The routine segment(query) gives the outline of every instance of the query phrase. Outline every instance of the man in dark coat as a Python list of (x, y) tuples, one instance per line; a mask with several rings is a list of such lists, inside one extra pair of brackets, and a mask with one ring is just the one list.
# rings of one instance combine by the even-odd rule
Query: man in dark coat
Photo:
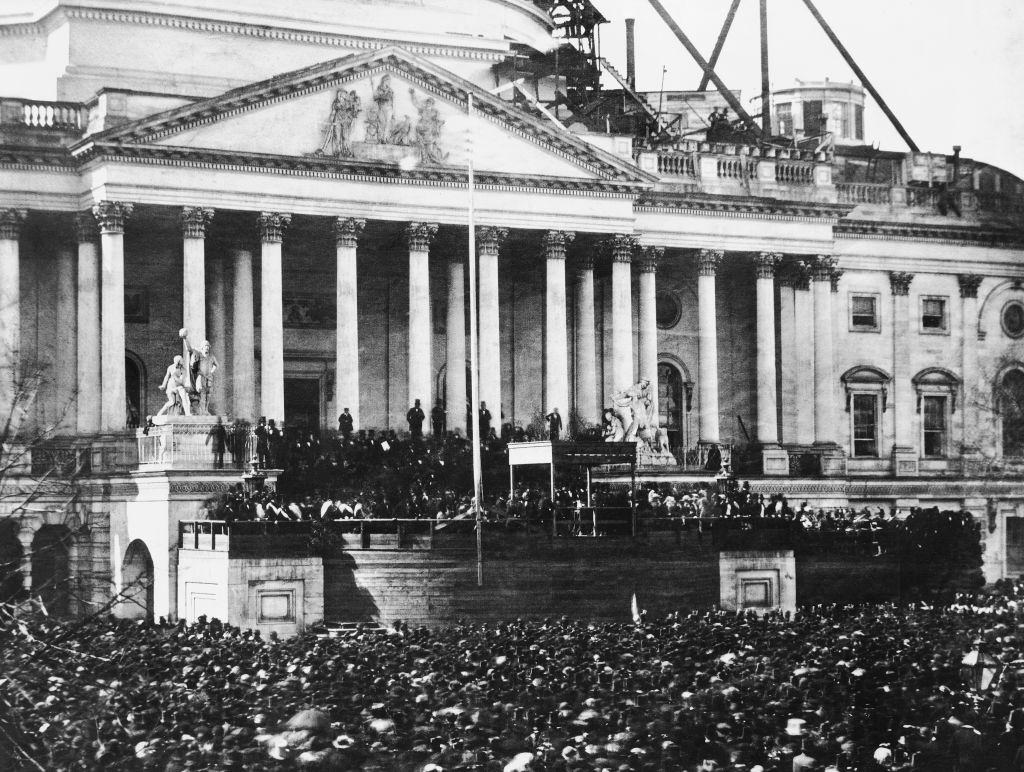
[(446, 411), (442, 405), (442, 401), (438, 398), (431, 412), (432, 432), (435, 437), (442, 437), (446, 429)]
[(421, 407), (419, 399), (415, 399), (414, 404), (407, 413), (407, 420), (409, 427), (410, 433), (413, 439), (418, 439), (422, 438), (422, 426), (425, 419), (425, 414)]
[(339, 424), (339, 431), (346, 442), (350, 439), (354, 425), (354, 420), (349, 408), (345, 407), (338, 420)]

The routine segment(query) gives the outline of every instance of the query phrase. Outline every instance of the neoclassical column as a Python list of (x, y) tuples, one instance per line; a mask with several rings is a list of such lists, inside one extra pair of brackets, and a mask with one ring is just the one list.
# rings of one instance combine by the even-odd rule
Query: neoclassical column
[(229, 252), (233, 270), (231, 371), (229, 375), (232, 385), (232, 413), (234, 418), (254, 422), (257, 417), (256, 411), (255, 368), (254, 360), (255, 350), (253, 270), (253, 258), (250, 250), (240, 247), (234, 247)]
[(349, 407), (355, 431), (360, 428), (360, 383), (357, 274), (357, 252), (358, 240), (366, 225), (365, 219), (339, 217), (335, 220), (334, 229), (336, 244), (336, 323), (335, 376), (335, 413), (339, 415)]
[(655, 246), (647, 246), (642, 249), (638, 262), (639, 272), (639, 351), (638, 380), (648, 380), (651, 384), (652, 411), (655, 417), (659, 417), (658, 392), (658, 333), (656, 311), (656, 274), (658, 265), (664, 255), (664, 248)]
[(412, 222), (407, 225), (406, 231), (409, 253), (409, 291), (408, 342), (408, 406), (412, 405), (416, 399), (420, 400), (425, 413), (429, 413), (432, 406), (432, 330), (429, 273), (429, 250), (430, 244), (438, 229), (438, 224)]
[(906, 272), (889, 272), (890, 285), (893, 298), (893, 392), (892, 407), (894, 411), (895, 453), (914, 451), (917, 445), (914, 441), (914, 416), (916, 407), (911, 380), (910, 356), (912, 335), (910, 323), (909, 292), (914, 275)]
[(980, 391), (978, 359), (978, 289), (983, 279), (982, 275), (960, 274), (958, 278), (962, 308), (961, 360), (963, 397), (960, 401), (962, 413), (963, 429), (962, 451), (963, 455), (976, 454), (979, 450), (981, 437), (978, 430), (981, 419), (978, 409), (978, 398)]
[(4, 425), (12, 415), (20, 364), (19, 360), (21, 341), (20, 308), (20, 259), (19, 238), (27, 212), (21, 209), (0, 210), (0, 426)]
[(97, 241), (99, 237), (96, 219), (90, 211), (82, 211), (76, 215), (76, 234), (78, 245), (77, 290), (77, 350), (80, 354), (77, 363), (77, 431), (81, 434), (95, 434), (101, 431), (101, 408), (99, 396), (101, 392), (101, 359), (100, 261)]
[(724, 251), (703, 249), (699, 251), (698, 302), (698, 388), (700, 407), (700, 424), (699, 433), (700, 441), (706, 443), (720, 443), (716, 302), (716, 274), (724, 255)]
[(807, 445), (813, 444), (815, 436), (814, 410), (807, 408), (813, 404), (814, 396), (814, 381), (813, 377), (815, 344), (814, 305), (811, 289), (812, 261), (800, 260), (793, 265), (792, 277), (794, 290), (794, 337), (789, 339), (795, 349), (796, 370), (791, 376), (795, 378), (796, 410), (796, 431), (795, 440), (798, 444)]
[(206, 325), (206, 302), (205, 243), (207, 226), (212, 220), (214, 213), (212, 209), (200, 207), (183, 207), (180, 215), (181, 219), (183, 239), (183, 326), (188, 332), (190, 342), (197, 347), (207, 338)]
[(226, 291), (223, 261), (219, 255), (208, 262), (209, 274), (209, 290), (207, 294), (207, 331), (204, 339), (210, 342), (212, 351), (219, 362), (219, 369), (213, 380), (213, 387), (210, 394), (210, 408), (212, 413), (222, 415), (227, 412), (227, 388), (233, 379), (225, 366), (228, 354), (226, 342)]
[(263, 212), (258, 218), (261, 247), (261, 367), (260, 414), (279, 423), (284, 417), (283, 303), (282, 296), (282, 250), (283, 232), (291, 224), (291, 214)]
[(463, 257), (450, 256), (447, 262), (448, 301), (447, 306), (446, 341), (446, 382), (445, 405), (447, 413), (447, 428), (452, 431), (457, 430), (465, 437), (467, 432), (466, 328), (465, 287), (465, 262)]
[(575, 305), (576, 337), (576, 364), (575, 405), (577, 413), (584, 422), (597, 423), (599, 418), (596, 346), (595, 298), (594, 293), (594, 259), (592, 254), (579, 255), (576, 260)]
[(755, 256), (756, 274), (756, 330), (757, 420), (757, 439), (761, 445), (777, 445), (779, 440), (778, 429), (775, 336), (775, 293), (774, 280), (776, 268), (781, 260), (780, 253), (762, 252)]
[(611, 239), (612, 269), (612, 390), (616, 392), (630, 387), (635, 383), (632, 322), (632, 287), (631, 264), (636, 244), (634, 237), (620, 233)]
[[(477, 232), (478, 265), (479, 351), (479, 373), (480, 385), (479, 392), (481, 401), (486, 403), (492, 417), (491, 425), (500, 431), (502, 411), (502, 395), (501, 380), (498, 257), (501, 244), (508, 235), (508, 229), (492, 227), (480, 227)], [(480, 406), (473, 406), (474, 411)]]
[(568, 350), (566, 276), (566, 246), (574, 240), (575, 233), (562, 231), (548, 231), (543, 239), (546, 267), (546, 329), (545, 352), (545, 412), (558, 408), (564, 422), (568, 422), (569, 408)]
[(836, 388), (833, 381), (834, 357), (832, 319), (832, 294), (831, 283), (836, 264), (834, 257), (821, 255), (815, 258), (812, 271), (814, 318), (814, 410), (815, 444), (834, 445), (836, 424), (835, 395)]
[(58, 321), (55, 345), (55, 417), (58, 430), (65, 433), (74, 432), (77, 428), (76, 410), (77, 380), (77, 334), (69, 334), (68, 326), (72, 320), (77, 320), (76, 285), (77, 271), (75, 245), (62, 243), (57, 250), (56, 317)]
[(133, 204), (110, 201), (100, 201), (92, 210), (99, 224), (101, 236), (101, 346), (102, 358), (101, 381), (101, 431), (108, 432), (123, 431), (126, 425), (125, 338), (124, 305), (124, 255), (123, 240), (125, 223), (133, 211)]

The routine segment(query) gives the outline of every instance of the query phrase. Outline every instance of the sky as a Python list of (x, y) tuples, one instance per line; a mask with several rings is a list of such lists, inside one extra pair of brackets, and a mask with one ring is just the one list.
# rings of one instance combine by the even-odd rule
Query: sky
[[(922, 151), (951, 153), (954, 144), (963, 146), (963, 156), (983, 160), (1024, 178), (1024, 2), (1020, 0), (815, 0), (816, 6)], [(664, 66), (666, 90), (693, 90), (700, 83), (701, 70), (646, 0), (593, 0), (610, 23), (601, 27), (602, 54), (624, 74), (626, 67), (624, 18), (636, 18), (637, 87), (641, 90), (659, 90)], [(800, 0), (768, 0), (770, 73), (772, 89), (791, 87), (797, 78), (806, 81), (834, 80), (846, 82), (857, 79)], [(749, 101), (760, 94), (759, 0), (742, 0), (716, 71), (730, 89), (742, 89), (744, 105), (754, 113), (758, 105)], [(664, 5), (705, 58), (709, 58), (731, 0), (661, 0)], [(887, 150), (906, 151), (906, 145), (868, 94), (865, 120), (867, 138)]]

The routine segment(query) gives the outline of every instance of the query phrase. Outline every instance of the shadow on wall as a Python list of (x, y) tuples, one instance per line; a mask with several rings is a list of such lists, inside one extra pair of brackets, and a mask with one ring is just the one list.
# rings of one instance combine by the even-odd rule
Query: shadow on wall
[(343, 554), (324, 559), (324, 613), (325, 621), (368, 622), (391, 620), (380, 620), (380, 611), (371, 593), (364, 587), (359, 585), (356, 579), (356, 561), (350, 554)]

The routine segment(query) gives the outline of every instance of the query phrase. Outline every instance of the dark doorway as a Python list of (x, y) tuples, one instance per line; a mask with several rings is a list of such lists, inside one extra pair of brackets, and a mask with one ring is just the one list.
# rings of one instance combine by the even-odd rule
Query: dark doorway
[(69, 551), (71, 534), (67, 526), (44, 526), (36, 532), (32, 545), (31, 562), (32, 594), (39, 597), (50, 614), (58, 616), (67, 616), (69, 609), (70, 592)]
[(118, 617), (130, 619), (144, 619), (152, 621), (154, 613), (153, 563), (149, 550), (141, 540), (134, 540), (129, 545), (125, 553), (122, 565), (122, 583)]
[(21, 567), (23, 551), (18, 535), (19, 526), (17, 521), (13, 520), (0, 521), (0, 603), (17, 600), (21, 597), (23, 585)]
[(320, 428), (321, 409), (320, 390), (320, 381), (316, 378), (303, 378), (286, 378), (284, 382), (285, 424), (286, 428), (317, 432)]
[(144, 380), (140, 365), (133, 355), (125, 355), (126, 405), (126, 426), (130, 429), (139, 428), (144, 409), (142, 388)]

